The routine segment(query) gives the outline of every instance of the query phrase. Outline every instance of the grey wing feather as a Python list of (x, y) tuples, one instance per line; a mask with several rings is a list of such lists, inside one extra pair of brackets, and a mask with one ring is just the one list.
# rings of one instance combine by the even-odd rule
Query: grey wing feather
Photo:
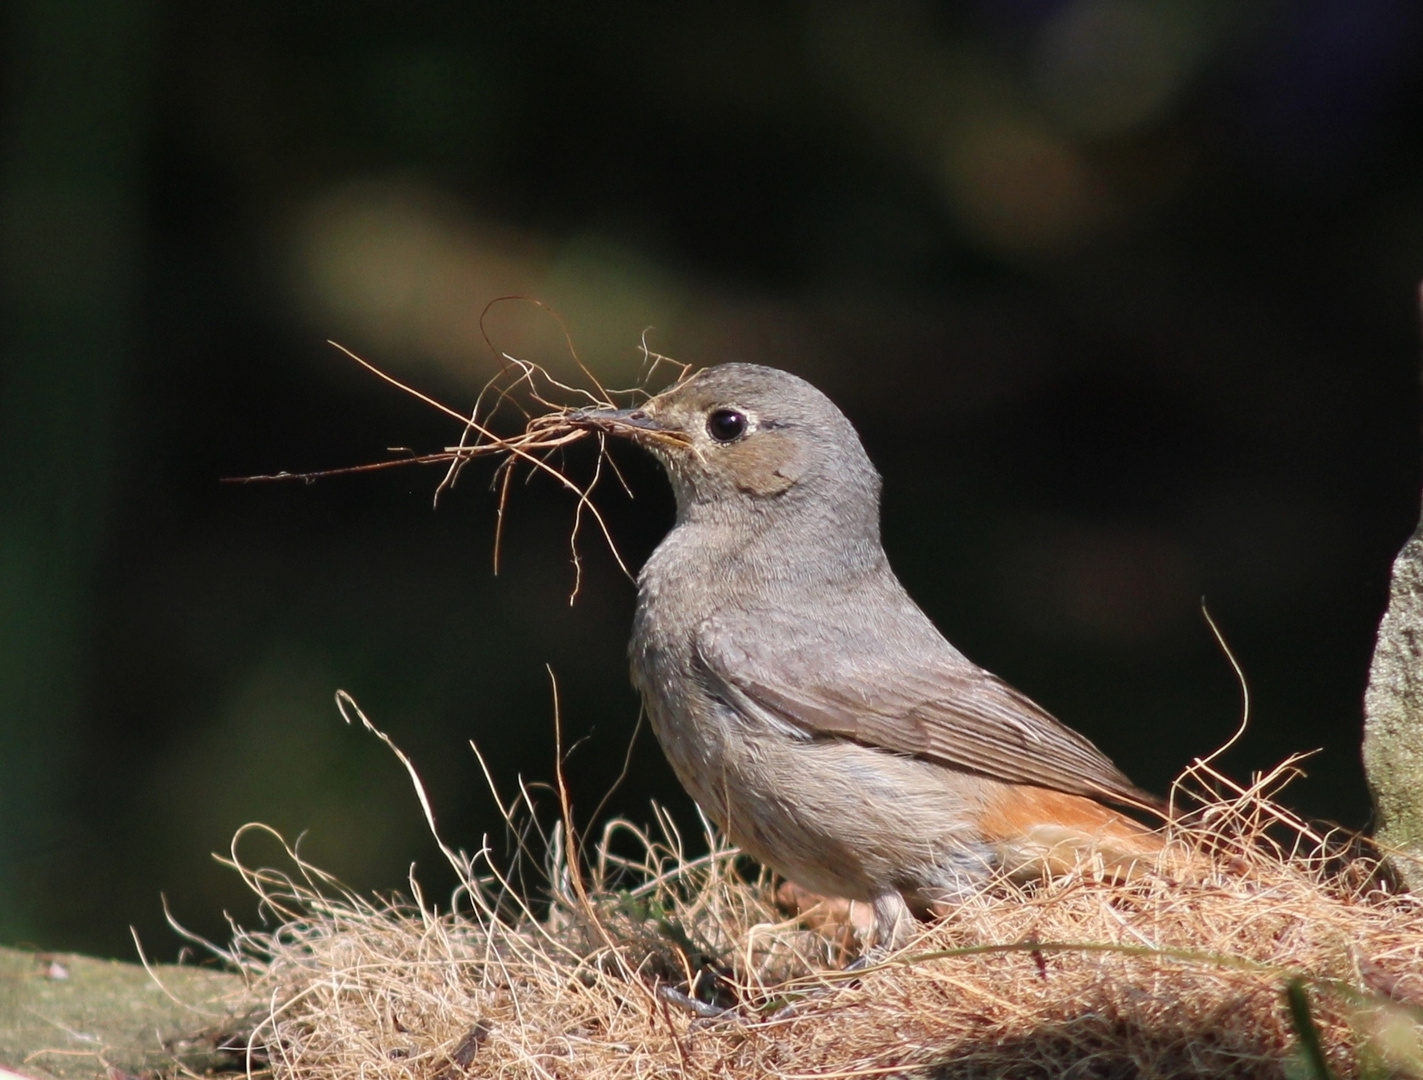
[(878, 655), (873, 645), (858, 650), (820, 649), (806, 642), (793, 651), (765, 643), (748, 653), (746, 642), (776, 643), (777, 635), (739, 633), (717, 618), (702, 626), (696, 650), (706, 674), (728, 698), (746, 698), (771, 717), (811, 735), (836, 736), (899, 754), (913, 755), (1013, 783), (1030, 784), (1093, 798), (1157, 807), (1162, 801), (1138, 788), (1087, 739), (1061, 723), (1025, 695), (965, 659), (939, 638), (941, 647), (907, 671), (903, 658)]

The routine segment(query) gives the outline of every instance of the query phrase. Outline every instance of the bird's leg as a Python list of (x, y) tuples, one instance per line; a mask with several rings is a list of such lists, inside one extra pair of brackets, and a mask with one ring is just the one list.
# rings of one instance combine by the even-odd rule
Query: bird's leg
[(852, 972), (875, 966), (890, 954), (910, 943), (917, 923), (914, 915), (899, 891), (888, 891), (876, 897), (872, 903), (875, 918), (874, 937), (859, 957), (844, 967), (845, 972)]
[[(916, 923), (914, 915), (901, 894), (896, 890), (889, 890), (876, 897), (872, 902), (875, 924), (871, 941), (858, 958), (845, 966), (844, 971), (855, 972), (875, 965), (891, 953), (907, 944), (914, 934)], [(831, 991), (830, 986), (813, 990), (781, 1007), (771, 1015), (770, 1020), (782, 1020), (794, 1015), (801, 1004), (808, 1000), (820, 997)], [(857, 979), (843, 985), (858, 983)]]
[(913, 936), (916, 921), (907, 903), (899, 891), (889, 890), (874, 898), (872, 905), (875, 917), (874, 949), (889, 952), (905, 946)]
[[(902, 895), (896, 890), (889, 890), (876, 897), (872, 902), (875, 924), (871, 941), (858, 958), (846, 965), (844, 972), (856, 972), (875, 965), (891, 953), (907, 944), (912, 937), (916, 923), (914, 916)], [(771, 1020), (782, 1020), (794, 1015), (801, 1004), (808, 1000), (820, 997), (832, 991), (830, 986), (813, 990), (782, 1007), (770, 1016)], [(854, 985), (860, 980), (856, 979), (841, 985)]]

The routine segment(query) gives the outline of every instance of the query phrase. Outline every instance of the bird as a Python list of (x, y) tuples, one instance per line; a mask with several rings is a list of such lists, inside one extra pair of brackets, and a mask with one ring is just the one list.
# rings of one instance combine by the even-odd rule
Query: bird
[(1153, 866), (1164, 848), (1161, 835), (1118, 808), (1160, 810), (1162, 800), (1138, 787), (1091, 742), (954, 647), (908, 594), (889, 564), (879, 532), (881, 480), (851, 422), (827, 396), (795, 373), (756, 364), (726, 363), (705, 368), (633, 408), (586, 408), (567, 414), (570, 425), (628, 441), (650, 452), (663, 466), (676, 498), (676, 521), (637, 575), (637, 600), (629, 649), (632, 678), (657, 739), (679, 781), (711, 821), (747, 854), (807, 891), (872, 905), (874, 949), (897, 949), (912, 939), (919, 919), (980, 891), (998, 873), (1024, 879), (1062, 873), (1089, 856), (1118, 876)]

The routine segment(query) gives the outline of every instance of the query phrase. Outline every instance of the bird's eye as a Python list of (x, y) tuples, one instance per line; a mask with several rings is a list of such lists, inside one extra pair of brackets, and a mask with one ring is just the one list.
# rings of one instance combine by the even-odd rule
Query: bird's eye
[(713, 411), (709, 416), (707, 422), (707, 431), (714, 440), (724, 443), (730, 443), (742, 437), (747, 430), (748, 422), (744, 414), (734, 409), (723, 408)]

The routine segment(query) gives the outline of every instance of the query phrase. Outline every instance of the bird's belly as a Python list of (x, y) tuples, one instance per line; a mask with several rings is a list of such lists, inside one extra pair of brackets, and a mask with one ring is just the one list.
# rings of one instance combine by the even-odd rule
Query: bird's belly
[(717, 701), (681, 702), (675, 715), (648, 700), (651, 724), (679, 780), (713, 822), (750, 855), (804, 887), (826, 894), (868, 901), (888, 890), (928, 895), (962, 891), (988, 876), (993, 859), (976, 826), (984, 794), (978, 777), (839, 740), (813, 740), (757, 725)]

